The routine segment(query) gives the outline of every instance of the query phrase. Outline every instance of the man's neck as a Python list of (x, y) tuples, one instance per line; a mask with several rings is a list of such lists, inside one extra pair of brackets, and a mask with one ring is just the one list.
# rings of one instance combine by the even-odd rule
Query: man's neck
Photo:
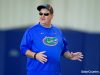
[(51, 28), (51, 24), (43, 24), (39, 23), (44, 27), (49, 28)]

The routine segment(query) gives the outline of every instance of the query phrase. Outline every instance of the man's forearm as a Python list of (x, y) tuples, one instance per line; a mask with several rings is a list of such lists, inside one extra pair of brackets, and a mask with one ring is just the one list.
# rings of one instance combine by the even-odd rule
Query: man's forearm
[(34, 58), (34, 55), (37, 53), (30, 51), (32, 50), (27, 50), (25, 54), (27, 57)]
[(69, 51), (68, 51), (64, 53), (64, 57), (69, 58), (67, 59), (71, 59), (73, 57)]

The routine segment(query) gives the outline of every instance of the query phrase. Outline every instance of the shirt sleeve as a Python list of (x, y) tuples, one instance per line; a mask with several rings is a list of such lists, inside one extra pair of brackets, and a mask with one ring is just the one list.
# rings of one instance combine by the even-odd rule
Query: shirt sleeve
[(21, 54), (25, 55), (25, 54), (27, 50), (31, 50), (32, 44), (32, 42), (31, 37), (29, 33), (29, 30), (25, 30), (27, 31), (25, 32), (20, 45)]
[(61, 31), (62, 41), (62, 51), (61, 55), (62, 55), (66, 52), (68, 51), (68, 44), (67, 40)]
[(66, 39), (63, 35), (62, 37), (63, 45), (62, 55), (66, 52), (68, 51), (68, 44)]

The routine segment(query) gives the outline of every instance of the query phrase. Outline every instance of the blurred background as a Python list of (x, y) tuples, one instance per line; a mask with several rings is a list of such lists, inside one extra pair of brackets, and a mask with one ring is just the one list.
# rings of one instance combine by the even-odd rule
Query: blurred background
[(38, 22), (39, 17), (38, 13), (37, 8), (38, 5), (46, 3), (50, 3), (53, 6), (54, 10), (54, 14), (53, 23), (55, 24), (61, 29), (65, 36), (68, 41), (69, 46), (69, 50), (74, 52), (79, 51), (83, 52), (84, 56), (84, 58), (82, 62), (77, 61), (73, 61), (66, 59), (62, 57), (61, 60), (61, 65), (62, 75), (100, 75), (100, 20), (100, 0), (0, 0), (0, 75), (26, 75), (26, 57), (21, 55), (20, 53), (20, 49), (19, 48), (22, 37), (26, 29), (30, 26)]

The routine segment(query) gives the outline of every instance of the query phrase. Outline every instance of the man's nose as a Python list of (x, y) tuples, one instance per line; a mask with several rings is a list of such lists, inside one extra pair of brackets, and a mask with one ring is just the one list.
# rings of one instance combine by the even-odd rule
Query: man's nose
[(45, 17), (44, 13), (41, 17)]

